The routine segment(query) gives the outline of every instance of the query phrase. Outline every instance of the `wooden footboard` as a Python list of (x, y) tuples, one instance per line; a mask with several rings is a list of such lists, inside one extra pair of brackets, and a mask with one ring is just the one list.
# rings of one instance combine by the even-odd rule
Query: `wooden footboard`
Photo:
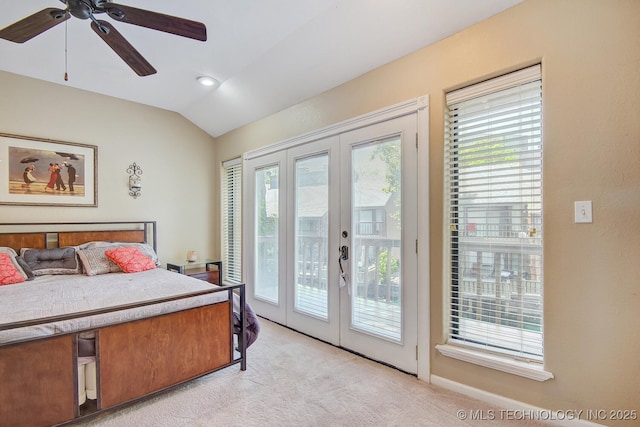
[(232, 338), (230, 321), (231, 305), (228, 301), (213, 305), (104, 328), (99, 331), (98, 340), (99, 366), (99, 408), (106, 409), (191, 379), (231, 363)]
[(74, 337), (70, 335), (24, 343), (0, 348), (0, 426), (43, 426), (61, 423), (73, 419), (76, 415), (77, 401), (76, 370), (74, 346)]
[[(232, 301), (228, 300), (213, 304), (109, 326), (96, 329), (96, 360), (98, 368), (97, 381), (98, 385), (97, 404), (90, 412), (81, 413), (78, 404), (77, 332), (12, 344), (0, 345), (0, 426), (48, 426), (68, 423), (145, 397), (222, 368), (238, 363), (245, 369), (245, 346), (239, 336), (240, 356), (234, 355), (234, 333), (232, 323)], [(237, 285), (240, 289), (243, 294), (243, 285)]]

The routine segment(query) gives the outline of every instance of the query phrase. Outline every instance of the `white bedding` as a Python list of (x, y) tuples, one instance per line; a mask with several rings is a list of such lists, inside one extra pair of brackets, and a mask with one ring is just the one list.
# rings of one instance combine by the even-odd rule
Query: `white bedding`
[[(138, 273), (112, 273), (89, 277), (85, 275), (60, 275), (40, 276), (31, 281), (0, 287), (0, 326), (10, 323), (75, 313), (175, 296), (213, 289), (210, 283), (158, 268)], [(223, 291), (215, 293), (136, 308), (40, 325), (0, 331), (0, 343), (94, 328), (107, 325), (186, 309), (228, 299), (228, 293)]]

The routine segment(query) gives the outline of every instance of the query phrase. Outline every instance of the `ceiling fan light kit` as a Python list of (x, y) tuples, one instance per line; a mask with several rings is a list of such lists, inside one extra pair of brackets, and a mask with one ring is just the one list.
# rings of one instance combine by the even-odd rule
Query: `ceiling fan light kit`
[(46, 8), (12, 24), (0, 30), (0, 38), (17, 43), (23, 43), (72, 17), (91, 20), (91, 27), (138, 76), (146, 76), (157, 73), (153, 67), (109, 22), (97, 19), (95, 15), (104, 14), (117, 21), (201, 41), (207, 41), (206, 26), (202, 23), (182, 18), (114, 3), (109, 0), (59, 0), (66, 5), (66, 9)]

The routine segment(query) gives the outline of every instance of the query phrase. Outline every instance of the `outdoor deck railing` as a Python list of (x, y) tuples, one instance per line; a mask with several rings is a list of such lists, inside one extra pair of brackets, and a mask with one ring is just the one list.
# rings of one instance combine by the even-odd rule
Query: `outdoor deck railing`
[(494, 280), (483, 279), (480, 283), (476, 278), (464, 278), (461, 283), (461, 293), (471, 295), (487, 297), (505, 298), (507, 299), (521, 295), (541, 296), (541, 281), (523, 280), (519, 281), (508, 279), (497, 284)]

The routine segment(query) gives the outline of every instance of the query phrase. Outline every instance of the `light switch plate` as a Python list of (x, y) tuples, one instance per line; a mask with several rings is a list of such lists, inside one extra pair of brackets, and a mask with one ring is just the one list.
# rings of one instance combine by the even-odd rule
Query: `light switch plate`
[(592, 216), (592, 201), (575, 201), (575, 223), (593, 223)]

